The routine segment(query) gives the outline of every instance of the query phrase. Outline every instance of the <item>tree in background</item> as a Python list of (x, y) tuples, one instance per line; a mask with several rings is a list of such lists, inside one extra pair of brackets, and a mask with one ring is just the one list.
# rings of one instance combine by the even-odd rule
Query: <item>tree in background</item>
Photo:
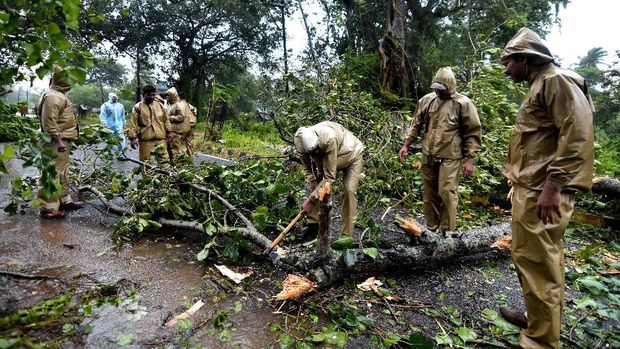
[(104, 87), (108, 89), (121, 84), (125, 80), (125, 76), (127, 73), (126, 68), (122, 65), (110, 59), (97, 59), (94, 64), (94, 66), (87, 71), (87, 82), (98, 85), (100, 90), (101, 99), (101, 103), (107, 102), (107, 95), (104, 91)]
[[(78, 18), (80, 6), (80, 0), (51, 1), (41, 0), (26, 1), (22, 0), (17, 0), (9, 2), (4, 2), (0, 7), (0, 87), (12, 84), (18, 81), (43, 77), (52, 70), (55, 65), (64, 66), (71, 79), (75, 80), (84, 81), (86, 76), (85, 69), (91, 65), (91, 54), (82, 50), (71, 42), (69, 37), (78, 30)], [(35, 70), (36, 75), (29, 75), (31, 70)]]

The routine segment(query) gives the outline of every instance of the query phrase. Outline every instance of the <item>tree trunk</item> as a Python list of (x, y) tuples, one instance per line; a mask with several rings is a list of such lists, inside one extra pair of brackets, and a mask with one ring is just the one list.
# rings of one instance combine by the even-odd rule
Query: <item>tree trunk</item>
[(405, 14), (404, 5), (402, 0), (389, 0), (388, 5), (385, 33), (379, 44), (379, 49), (381, 61), (381, 88), (402, 97), (412, 98), (413, 74), (412, 69), (407, 55), (404, 48), (405, 38)]
[(604, 177), (606, 178), (597, 178), (593, 181), (592, 192), (596, 194), (608, 195), (613, 198), (617, 198), (620, 197), (620, 180), (611, 178)]
[[(269, 249), (271, 240), (256, 230), (251, 221), (237, 208), (217, 193), (206, 187), (192, 183), (184, 183), (188, 187), (207, 194), (209, 198), (213, 198), (219, 201), (244, 224), (240, 227), (228, 227), (219, 233), (228, 235), (232, 232), (240, 234), (259, 248), (259, 253), (268, 253), (274, 265), (289, 271), (308, 276), (316, 282), (319, 287), (326, 287), (348, 276), (355, 274), (365, 275), (372, 273), (394, 270), (430, 268), (437, 263), (473, 254), (489, 251), (492, 243), (502, 237), (510, 234), (510, 221), (494, 226), (455, 233), (444, 236), (440, 233), (425, 231), (423, 236), (409, 245), (398, 245), (388, 249), (377, 249), (377, 256), (373, 259), (361, 248), (353, 248), (342, 251), (335, 251), (330, 248), (326, 232), (319, 233), (319, 244), (321, 253), (304, 245), (289, 246), (286, 250), (279, 247), (275, 252)], [(110, 212), (120, 215), (134, 215), (132, 211), (112, 204), (95, 187), (85, 186), (78, 189), (82, 191), (88, 191), (96, 195)], [(167, 227), (204, 232), (203, 225), (198, 222), (186, 222), (160, 218), (158, 222)], [(139, 160), (129, 160), (170, 176), (176, 175), (168, 170), (145, 164)], [(326, 203), (322, 209), (324, 213), (328, 213), (330, 208)], [(324, 229), (329, 219), (329, 215), (321, 215), (327, 219), (323, 225)]]
[(317, 79), (320, 85), (322, 85), (322, 74), (321, 65), (314, 50), (312, 33), (308, 25), (307, 21), (307, 17), (304, 11), (301, 0), (298, 0), (298, 6), (300, 11), (302, 15), (303, 22), (307, 37), (308, 46), (308, 50), (317, 72)]

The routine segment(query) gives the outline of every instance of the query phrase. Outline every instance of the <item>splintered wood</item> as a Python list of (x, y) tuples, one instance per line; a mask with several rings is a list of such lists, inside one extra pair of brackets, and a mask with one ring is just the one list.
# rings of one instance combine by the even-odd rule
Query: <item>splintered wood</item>
[(298, 276), (293, 274), (289, 274), (283, 282), (283, 290), (272, 298), (276, 300), (287, 300), (296, 299), (300, 297), (305, 294), (312, 292), (316, 289), (316, 284), (307, 279), (308, 278)]
[(423, 229), (417, 224), (415, 219), (410, 217), (403, 218), (401, 217), (395, 217), (396, 220), (400, 228), (407, 233), (408, 233), (414, 236), (419, 237), (423, 235)]
[(319, 190), (318, 194), (319, 200), (320, 201), (322, 202), (324, 200), (325, 196), (331, 194), (332, 189), (331, 187), (331, 183), (329, 182), (325, 182), (321, 187)]
[(199, 300), (191, 307), (186, 311), (182, 313), (177, 315), (167, 322), (165, 323), (165, 327), (169, 328), (174, 326), (180, 320), (188, 318), (198, 311), (204, 304), (203, 300)]
[(506, 250), (510, 250), (511, 248), (512, 241), (512, 237), (513, 236), (509, 235), (501, 238), (494, 242), (491, 246), (492, 248), (496, 248)]

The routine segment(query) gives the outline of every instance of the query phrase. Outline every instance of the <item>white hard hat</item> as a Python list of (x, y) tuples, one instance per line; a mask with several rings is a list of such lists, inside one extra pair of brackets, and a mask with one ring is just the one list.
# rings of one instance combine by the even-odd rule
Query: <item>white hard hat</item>
[(294, 143), (296, 148), (298, 152), (303, 153), (308, 153), (315, 149), (318, 145), (319, 140), (317, 135), (315, 131), (310, 128), (306, 127), (300, 127), (296, 132), (294, 139)]

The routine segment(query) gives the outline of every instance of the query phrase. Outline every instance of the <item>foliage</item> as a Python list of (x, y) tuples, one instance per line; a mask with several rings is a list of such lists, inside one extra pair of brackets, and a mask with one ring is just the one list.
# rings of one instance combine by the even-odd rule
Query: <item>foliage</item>
[(29, 118), (24, 116), (17, 116), (16, 114), (21, 107), (17, 104), (6, 104), (0, 101), (0, 142), (5, 142), (16, 141), (27, 136), (28, 132), (26, 128), (34, 129), (38, 127), (38, 120)]
[[(91, 329), (91, 322), (94, 308), (107, 304), (116, 305), (121, 303), (115, 286), (105, 285), (100, 285), (83, 291), (76, 292), (74, 288), (69, 288), (66, 293), (40, 301), (29, 307), (4, 313), (0, 320), (0, 347), (5, 348), (64, 348), (68, 343), (81, 342)], [(111, 294), (109, 290), (115, 290)]]
[(85, 105), (90, 108), (94, 108), (102, 106), (101, 98), (100, 87), (94, 84), (88, 83), (84, 84), (77, 84), (72, 87), (70, 91), (67, 92), (67, 97), (71, 100), (72, 104), (76, 107), (80, 105)]
[(43, 0), (27, 1), (12, 1), (10, 6), (3, 6), (0, 10), (0, 58), (0, 86), (27, 79), (35, 76), (27, 76), (21, 68), (36, 69), (36, 76), (42, 78), (57, 65), (64, 66), (71, 79), (75, 81), (82, 81), (86, 78), (84, 68), (92, 64), (92, 55), (71, 43), (68, 37), (78, 29), (78, 20), (80, 5), (80, 0), (51, 1)]

